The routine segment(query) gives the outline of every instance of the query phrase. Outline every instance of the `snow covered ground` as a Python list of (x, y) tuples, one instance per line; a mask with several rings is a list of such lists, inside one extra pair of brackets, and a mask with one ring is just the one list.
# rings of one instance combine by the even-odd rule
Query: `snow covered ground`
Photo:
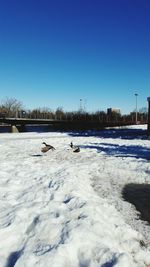
[[(85, 134), (65, 133), (34, 133), (0, 134), (0, 261), (0, 267), (100, 267), (128, 267), (132, 266), (145, 267), (150, 266), (150, 228), (149, 224), (139, 219), (138, 213), (133, 205), (123, 200), (122, 191), (126, 184), (135, 183), (150, 183), (150, 141), (147, 137), (137, 135), (140, 129), (146, 129), (148, 125), (125, 128), (125, 131), (117, 129), (101, 131), (98, 135), (91, 131)], [(40, 150), (44, 141), (54, 146), (56, 150), (42, 154)], [(69, 146), (71, 141), (81, 149), (80, 153), (74, 153)], [(138, 132), (132, 134), (132, 130), (136, 127)]]

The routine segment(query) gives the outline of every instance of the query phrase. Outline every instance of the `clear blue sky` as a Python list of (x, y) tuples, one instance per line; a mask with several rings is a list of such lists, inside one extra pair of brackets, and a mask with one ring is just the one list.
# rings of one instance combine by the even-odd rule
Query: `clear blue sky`
[(30, 109), (38, 107), (48, 107), (54, 110), (58, 107), (63, 107), (65, 111), (79, 110), (80, 98), (87, 111), (105, 110), (109, 107), (120, 108), (123, 114), (131, 112), (135, 107), (135, 93), (139, 93), (138, 100), (138, 108), (147, 107), (147, 98), (150, 94), (150, 0), (0, 0), (0, 101), (7, 97), (14, 97), (23, 102), (25, 108)]

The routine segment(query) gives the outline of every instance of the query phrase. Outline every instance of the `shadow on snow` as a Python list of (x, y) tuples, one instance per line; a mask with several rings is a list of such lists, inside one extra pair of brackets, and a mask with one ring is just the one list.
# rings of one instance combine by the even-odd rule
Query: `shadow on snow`
[(134, 205), (136, 208), (140, 213), (140, 218), (144, 220), (149, 222), (150, 224), (150, 184), (134, 184), (130, 183), (132, 184), (128, 184), (123, 188), (122, 195), (124, 199)]
[(150, 148), (140, 146), (136, 146), (132, 145), (131, 146), (125, 145), (121, 145), (109, 143), (93, 143), (90, 145), (83, 146), (85, 145), (80, 146), (81, 148), (90, 149), (96, 149), (98, 153), (103, 152), (110, 156), (121, 157), (131, 157), (145, 159), (150, 159)]
[(22, 250), (13, 252), (9, 255), (7, 262), (5, 266), (6, 267), (13, 267), (17, 264), (16, 263), (22, 254), (23, 250), (22, 248)]
[(93, 136), (103, 138), (111, 138), (116, 139), (114, 138), (127, 139), (131, 140), (134, 139), (145, 139), (145, 140), (149, 139), (149, 137), (147, 133), (147, 130), (139, 129), (127, 129), (123, 128), (125, 129), (109, 129), (98, 131), (91, 130), (89, 131), (77, 132), (73, 132), (67, 133), (71, 136), (81, 136), (88, 137)]

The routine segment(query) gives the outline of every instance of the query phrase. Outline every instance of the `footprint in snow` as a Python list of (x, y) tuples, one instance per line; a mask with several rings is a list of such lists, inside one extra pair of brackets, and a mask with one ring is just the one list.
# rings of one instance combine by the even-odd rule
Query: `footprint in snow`
[(13, 222), (15, 218), (14, 212), (10, 210), (10, 207), (9, 209), (6, 207), (2, 207), (0, 210), (0, 226), (1, 230), (3, 228), (5, 228), (11, 225)]
[(50, 252), (54, 247), (54, 246), (47, 244), (38, 243), (36, 246), (35, 250), (33, 252), (35, 255), (40, 256), (44, 255), (46, 253)]

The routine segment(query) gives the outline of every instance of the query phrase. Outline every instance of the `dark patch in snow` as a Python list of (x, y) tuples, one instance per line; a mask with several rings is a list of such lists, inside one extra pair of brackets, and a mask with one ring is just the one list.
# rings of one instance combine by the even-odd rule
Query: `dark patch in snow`
[(60, 240), (59, 244), (65, 244), (66, 241), (69, 237), (69, 230), (68, 225), (70, 221), (67, 221), (64, 225), (61, 232), (60, 239)]
[(5, 266), (6, 267), (14, 267), (17, 261), (20, 257), (22, 255), (23, 249), (19, 251), (12, 252), (8, 258), (7, 262)]
[(150, 184), (127, 184), (123, 189), (122, 194), (123, 198), (127, 201), (134, 205), (136, 208), (140, 213), (140, 218), (144, 220), (149, 222), (150, 224)]
[(147, 130), (139, 129), (131, 129), (123, 127), (119, 129), (117, 129), (115, 128), (102, 130), (100, 131), (88, 130), (90, 131), (75, 132), (67, 133), (71, 136), (76, 136), (80, 137), (81, 136), (86, 137), (95, 136), (93, 137), (107, 138), (111, 138), (116, 139), (114, 138), (127, 139), (131, 140), (134, 139), (141, 139), (148, 140), (149, 138)]
[(55, 212), (54, 215), (55, 219), (56, 218), (60, 217), (60, 213), (59, 212)]
[(54, 246), (48, 244), (44, 244), (38, 243), (40, 244), (37, 244), (36, 248), (33, 252), (35, 255), (40, 256), (41, 256), (51, 251), (54, 247)]
[(145, 171), (146, 174), (150, 174), (150, 169), (146, 170)]
[(54, 190), (58, 190), (61, 185), (63, 184), (63, 180), (56, 181), (52, 180), (49, 182), (48, 188), (53, 188)]
[(88, 216), (84, 214), (80, 214), (78, 217), (78, 220), (87, 218)]
[(64, 200), (63, 203), (67, 204), (68, 203), (74, 198), (75, 197), (73, 197), (69, 195), (67, 195)]
[(54, 187), (53, 186), (53, 181), (52, 179), (49, 183), (48, 188)]
[(78, 208), (81, 208), (85, 206), (87, 204), (85, 202), (81, 202), (81, 204), (80, 202)]
[(9, 226), (14, 222), (15, 216), (13, 211), (7, 211), (7, 209), (5, 210), (0, 210), (0, 228), (5, 228)]
[(95, 149), (99, 152), (103, 152), (110, 156), (123, 157), (128, 157), (139, 158), (143, 159), (150, 160), (150, 148), (145, 147), (141, 146), (131, 145), (132, 146), (126, 145), (122, 145), (107, 143), (92, 143), (94, 144), (83, 146), (82, 147), (82, 148), (89, 149)]
[(41, 157), (45, 155), (37, 154), (32, 154), (29, 156), (36, 157)]
[(36, 216), (33, 220), (33, 221), (29, 226), (26, 232), (26, 234), (28, 234), (32, 231), (33, 231), (35, 227), (39, 222), (39, 216)]
[(91, 263), (90, 260), (85, 260), (79, 263), (79, 267), (90, 267), (91, 264), (89, 263)]
[(109, 262), (104, 263), (101, 267), (112, 267), (116, 265), (118, 260), (117, 259), (115, 255)]
[(51, 202), (54, 198), (54, 194), (52, 192), (50, 196), (50, 200)]

